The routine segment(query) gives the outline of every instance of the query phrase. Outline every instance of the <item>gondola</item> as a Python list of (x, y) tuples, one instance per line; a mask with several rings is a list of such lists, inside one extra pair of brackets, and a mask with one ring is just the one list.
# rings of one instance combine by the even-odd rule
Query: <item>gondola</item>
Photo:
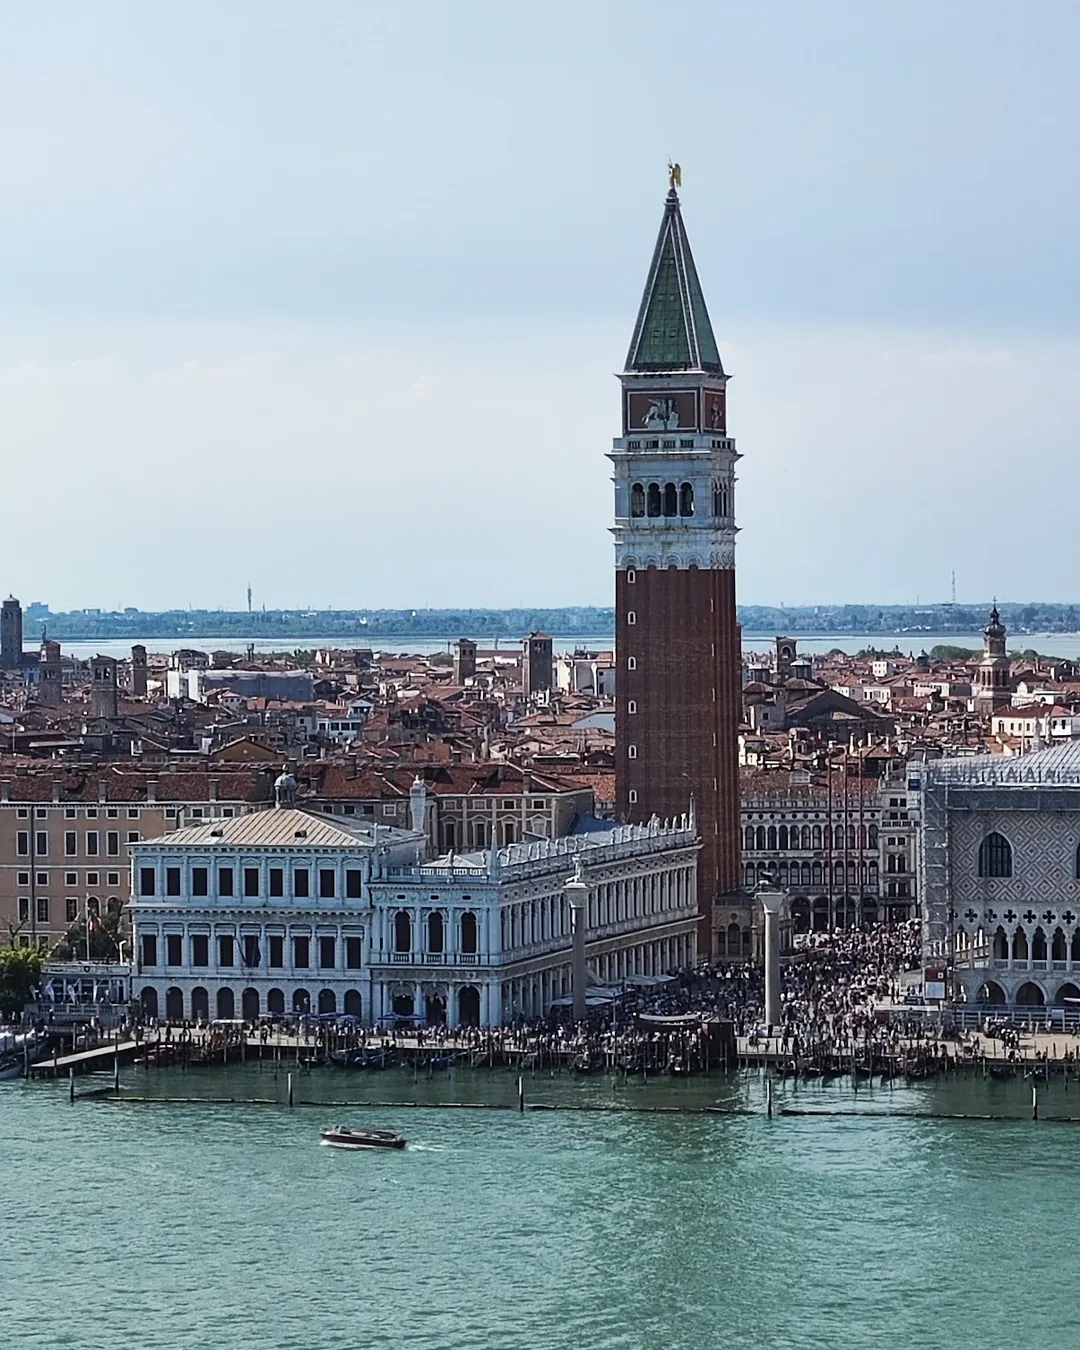
[(23, 1077), (25, 1066), (23, 1054), (16, 1055), (0, 1058), (0, 1081), (8, 1081)]

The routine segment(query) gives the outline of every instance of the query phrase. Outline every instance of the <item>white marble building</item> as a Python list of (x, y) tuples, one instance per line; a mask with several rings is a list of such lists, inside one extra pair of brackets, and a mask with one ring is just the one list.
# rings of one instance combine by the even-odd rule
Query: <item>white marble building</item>
[(1067, 1006), (1065, 999), (1080, 999), (1080, 743), (1072, 742), (1018, 757), (981, 756), (927, 763), (925, 770), (920, 861), (924, 948), (927, 962), (951, 962), (955, 989), (970, 1003)]
[(547, 1013), (554, 1001), (571, 995), (571, 937), (568, 905), (562, 891), (579, 858), (590, 890), (587, 921), (587, 959), (593, 984), (614, 988), (635, 977), (664, 974), (696, 961), (696, 873), (699, 842), (693, 821), (685, 818), (668, 824), (620, 825), (594, 820), (572, 835), (435, 860), (373, 878), (370, 957), (375, 1015), (416, 1012), (431, 1019), (493, 1026)]
[(205, 1020), (299, 1013), (349, 1013), (366, 1019), (371, 1003), (369, 966), (365, 958), (371, 873), (381, 867), (401, 866), (422, 856), (424, 834), (330, 818), (284, 806), (183, 829), (129, 846), (132, 860), (133, 993), (148, 1016)]
[[(593, 983), (616, 986), (632, 978), (662, 974), (695, 961), (697, 833), (692, 819), (633, 826), (586, 820), (572, 835), (427, 861), (424, 832), (365, 825), (286, 806), (210, 823), (132, 845), (133, 994), (148, 1014), (176, 1020), (347, 1012), (370, 1024), (394, 1014), (443, 1023), (497, 1026), (522, 1015), (541, 1015), (570, 991), (571, 936), (564, 887), (580, 858), (590, 888), (587, 951)], [(411, 804), (415, 823), (424, 822), (424, 784), (415, 784)]]

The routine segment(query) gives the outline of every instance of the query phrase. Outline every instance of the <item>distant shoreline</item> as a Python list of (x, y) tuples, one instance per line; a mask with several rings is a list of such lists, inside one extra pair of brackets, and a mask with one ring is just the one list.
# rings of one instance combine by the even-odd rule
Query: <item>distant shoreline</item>
[[(258, 643), (263, 649), (268, 642), (290, 643), (302, 647), (339, 646), (349, 648), (360, 646), (378, 647), (410, 641), (452, 643), (463, 637), (472, 637), (482, 648), (490, 644), (523, 641), (528, 631), (488, 633), (462, 629), (443, 633), (422, 631), (351, 634), (318, 634), (299, 632), (188, 633), (81, 631), (48, 634), (62, 644), (66, 643), (175, 641), (180, 644)], [(779, 635), (818, 643), (833, 639), (846, 642), (863, 641), (867, 648), (886, 649), (882, 644), (918, 646), (957, 645), (962, 642), (983, 646), (982, 631), (895, 631), (867, 633), (861, 630), (792, 630), (778, 629), (743, 629), (743, 640), (770, 641)], [(582, 645), (613, 644), (615, 632), (581, 633), (551, 629), (548, 634), (561, 643), (574, 642)], [(1080, 632), (1010, 632), (1010, 645), (1015, 646), (1022, 638), (1080, 639)], [(33, 641), (33, 635), (26, 633), (25, 642)]]

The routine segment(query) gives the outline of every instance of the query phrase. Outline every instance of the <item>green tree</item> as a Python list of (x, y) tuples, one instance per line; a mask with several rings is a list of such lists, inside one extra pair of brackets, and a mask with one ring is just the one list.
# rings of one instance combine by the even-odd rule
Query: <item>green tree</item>
[(969, 661), (974, 659), (979, 655), (978, 651), (947, 644), (939, 644), (932, 647), (929, 654), (931, 660), (940, 661)]
[(41, 955), (35, 948), (12, 947), (0, 949), (0, 1014), (8, 1018), (21, 1011), (30, 998), (33, 987), (40, 983), (41, 973)]
[(65, 934), (53, 948), (50, 954), (55, 960), (66, 961), (76, 960), (115, 961), (120, 957), (119, 935), (121, 920), (120, 915), (107, 913), (99, 918), (92, 915), (90, 919), (89, 959), (87, 955), (87, 931), (85, 919), (80, 919), (69, 926)]

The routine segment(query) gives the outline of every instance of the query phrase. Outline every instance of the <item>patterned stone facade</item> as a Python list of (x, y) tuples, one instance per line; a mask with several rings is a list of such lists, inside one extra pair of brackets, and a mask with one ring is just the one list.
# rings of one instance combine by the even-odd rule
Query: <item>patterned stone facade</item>
[(968, 1002), (1027, 1005), (1058, 1004), (1080, 996), (1080, 743), (1073, 742), (1018, 758), (953, 760), (927, 765), (920, 858), (926, 959), (951, 961), (956, 985)]

